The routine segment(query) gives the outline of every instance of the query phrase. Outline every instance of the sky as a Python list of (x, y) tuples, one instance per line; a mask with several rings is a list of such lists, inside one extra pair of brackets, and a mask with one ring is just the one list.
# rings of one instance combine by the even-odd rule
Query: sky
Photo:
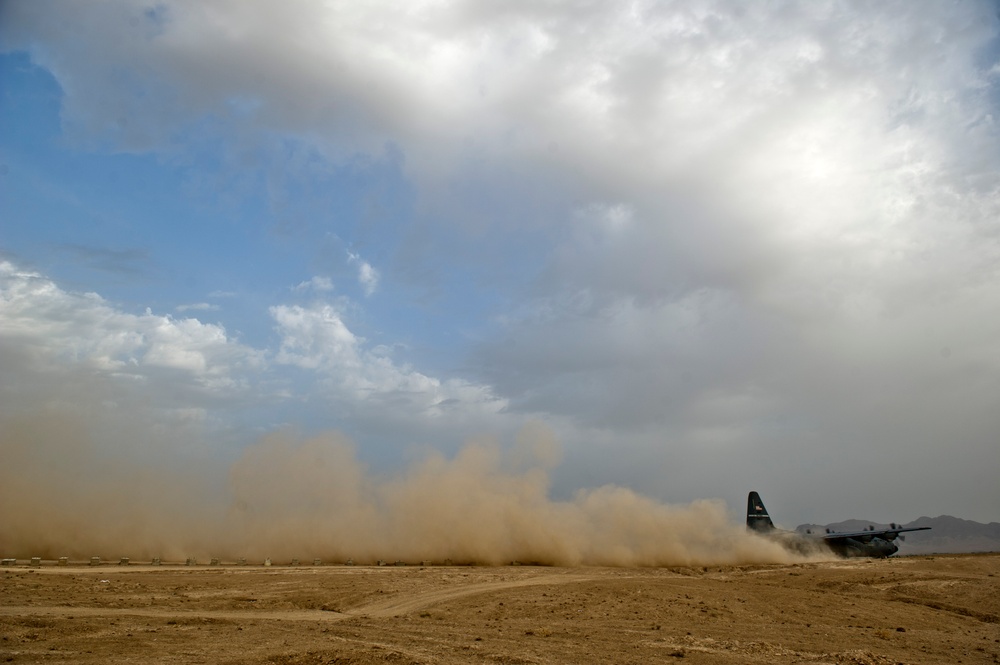
[[(669, 505), (720, 498), (738, 522), (748, 490), (759, 490), (776, 521), (786, 526), (861, 518), (889, 522), (946, 514), (986, 522), (1000, 520), (1000, 24), (995, 2), (508, 2), (449, 0), (398, 2), (101, 1), (88, 3), (4, 0), (0, 16), (0, 448), (43, 451), (15, 472), (30, 481), (61, 456), (139, 460), (146, 470), (206, 476), (224, 493), (227, 469), (276, 431), (303, 446), (318, 435), (346, 440), (366, 472), (391, 476), (482, 443), (515, 456), (526, 439), (553, 500), (612, 485)], [(82, 469), (74, 482), (100, 486), (101, 476)]]

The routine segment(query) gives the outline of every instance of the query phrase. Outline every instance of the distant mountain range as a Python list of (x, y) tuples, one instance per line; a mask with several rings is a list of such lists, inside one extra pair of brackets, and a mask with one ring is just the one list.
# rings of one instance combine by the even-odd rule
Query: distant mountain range
[[(901, 534), (904, 542), (899, 542), (899, 555), (914, 554), (988, 552), (1000, 552), (1000, 522), (991, 522), (986, 524), (945, 515), (937, 517), (923, 517), (901, 526), (906, 527), (918, 527), (929, 526), (932, 530)], [(845, 521), (823, 525), (813, 524), (805, 524), (797, 526), (795, 531), (804, 532), (809, 529), (814, 533), (824, 533), (825, 529), (837, 532), (845, 532), (858, 531), (873, 526), (877, 529), (890, 528), (889, 524), (854, 519)]]

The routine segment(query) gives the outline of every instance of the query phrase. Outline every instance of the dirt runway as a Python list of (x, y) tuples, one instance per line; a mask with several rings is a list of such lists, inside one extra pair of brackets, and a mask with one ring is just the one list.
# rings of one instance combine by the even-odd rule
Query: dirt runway
[(20, 663), (255, 663), (292, 664), (349, 663), (823, 663), (882, 664), (1000, 663), (1000, 554), (843, 561), (789, 565), (688, 568), (600, 568), (412, 566), (152, 566), (82, 565), (28, 567), (23, 560), (0, 570), (0, 661)]

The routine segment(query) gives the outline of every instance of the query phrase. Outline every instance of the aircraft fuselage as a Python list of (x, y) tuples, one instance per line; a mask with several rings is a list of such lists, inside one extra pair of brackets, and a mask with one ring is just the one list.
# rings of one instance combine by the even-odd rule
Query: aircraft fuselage
[(898, 550), (898, 546), (894, 543), (879, 537), (873, 537), (866, 542), (853, 538), (846, 538), (840, 541), (823, 543), (836, 554), (846, 557), (863, 557), (884, 558), (895, 554)]

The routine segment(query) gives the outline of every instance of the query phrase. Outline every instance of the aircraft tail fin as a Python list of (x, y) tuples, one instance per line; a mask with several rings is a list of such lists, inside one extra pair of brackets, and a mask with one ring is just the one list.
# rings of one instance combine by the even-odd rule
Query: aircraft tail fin
[(759, 495), (756, 491), (751, 491), (748, 496), (747, 521), (747, 527), (754, 531), (763, 532), (772, 531), (775, 527)]

